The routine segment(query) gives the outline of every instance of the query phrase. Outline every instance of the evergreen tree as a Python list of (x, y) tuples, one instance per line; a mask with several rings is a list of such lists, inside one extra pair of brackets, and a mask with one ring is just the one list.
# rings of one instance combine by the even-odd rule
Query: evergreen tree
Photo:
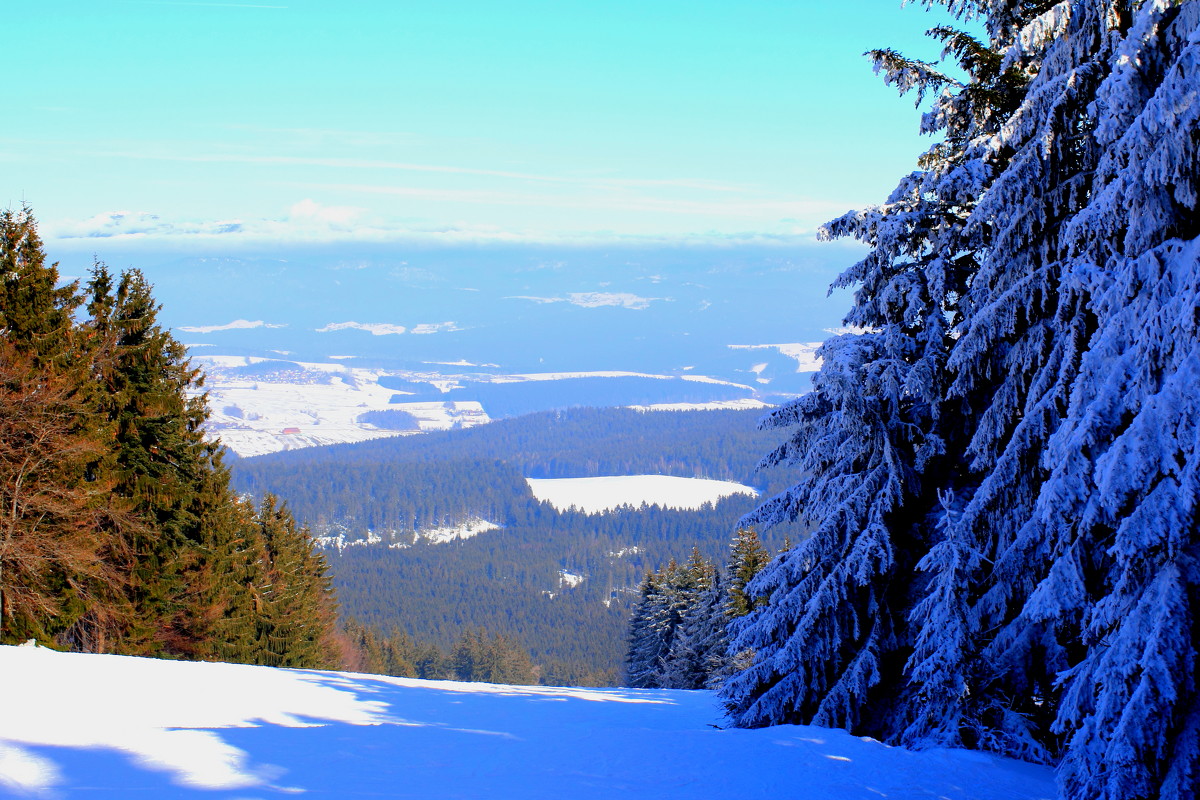
[(641, 598), (630, 620), (629, 648), (626, 660), (626, 682), (634, 688), (700, 688), (707, 678), (709, 656), (723, 632), (714, 631), (710, 623), (719, 624), (718, 620), (705, 618), (714, 607), (720, 616), (724, 599), (720, 590), (715, 566), (703, 558), (698, 549), (694, 548), (686, 564), (679, 564), (673, 559), (663, 568), (646, 576), (641, 588)]
[(231, 493), (219, 443), (207, 440), (202, 429), (207, 413), (199, 372), (189, 365), (184, 347), (157, 323), (158, 307), (142, 274), (131, 270), (117, 280), (98, 262), (88, 285), (87, 319), (74, 318), (84, 300), (76, 283), (60, 286), (56, 265), (47, 265), (31, 213), (0, 212), (0, 501), (0, 641), (31, 637), (69, 649), (210, 658), (304, 666), (334, 666), (341, 657), (333, 632), (334, 608), (325, 564), (285, 510), (269, 506), (257, 515)]
[[(663, 576), (657, 572), (648, 572), (639, 589), (640, 598), (632, 613), (629, 629), (629, 646), (625, 664), (625, 684), (635, 688), (657, 688), (659, 684), (659, 673), (668, 648), (664, 635), (669, 617), (666, 597), (662, 585)], [(669, 567), (674, 568), (674, 560)]]
[(77, 281), (60, 285), (60, 278), (56, 262), (48, 265), (32, 212), (25, 207), (20, 213), (9, 210), (0, 211), (0, 332), (16, 351), (31, 356), (33, 368), (64, 371), (70, 362), (69, 355), (77, 342), (72, 316), (82, 302)]
[(773, 414), (772, 423), (799, 423), (799, 434), (767, 460), (800, 462), (807, 478), (751, 517), (764, 523), (803, 515), (814, 536), (774, 561), (747, 588), (772, 600), (735, 624), (735, 646), (754, 648), (756, 662), (726, 683), (725, 695), (735, 721), (746, 726), (792, 721), (840, 724), (908, 744), (966, 745), (1043, 761), (1062, 756), (1061, 785), (1068, 799), (1194, 797), (1200, 772), (1200, 702), (1195, 684), (1197, 567), (1198, 323), (1200, 128), (1200, 3), (946, 3), (957, 12), (983, 15), (988, 43), (948, 29), (934, 30), (971, 78), (960, 87), (932, 66), (880, 50), (875, 61), (900, 89), (942, 89), (923, 127), (947, 132), (884, 207), (838, 219), (828, 231), (867, 240), (873, 252), (841, 280), (860, 286), (849, 320), (867, 331), (827, 343), (813, 394)]
[(511, 640), (501, 635), (491, 636), (481, 628), (465, 631), (451, 654), (450, 659), (455, 679), (463, 681), (497, 683), (515, 685), (530, 685), (538, 683), (532, 662), (527, 651)]
[(719, 674), (725, 662), (725, 653), (728, 643), (726, 635), (726, 605), (727, 597), (719, 571), (713, 568), (698, 592), (693, 603), (685, 609), (668, 653), (660, 684), (665, 688), (688, 689), (703, 689), (721, 680)]
[(752, 610), (766, 604), (767, 598), (762, 596), (752, 597), (746, 594), (745, 587), (771, 560), (769, 552), (762, 546), (756, 530), (752, 527), (738, 527), (731, 545), (727, 569), (729, 577), (727, 613), (730, 617), (743, 617)]
[(187, 599), (192, 596), (186, 575), (206, 537), (202, 522), (206, 509), (204, 499), (216, 506), (231, 501), (221, 490), (228, 480), (209, 481), (219, 459), (218, 447), (204, 440), (202, 426), (207, 414), (202, 396), (192, 396), (200, 383), (199, 372), (190, 366), (183, 346), (157, 323), (158, 307), (142, 274), (135, 270), (123, 274), (111, 295), (112, 279), (102, 264), (96, 266), (90, 284), (91, 328), (112, 354), (101, 366), (93, 398), (97, 411), (110, 427), (113, 440), (112, 456), (105, 465), (113, 472), (115, 494), (127, 498), (150, 527), (133, 531), (128, 546), (133, 555), (129, 585), (130, 599), (135, 612), (135, 623), (125, 634), (125, 651), (187, 655), (197, 648), (205, 633), (193, 629), (195, 620)]
[[(1040, 233), (1014, 220), (993, 254), (1025, 271), (1048, 273), (1057, 291), (1052, 357), (1032, 372), (1023, 418), (1050, 419), (1026, 435), (1021, 421), (1009, 437), (996, 437), (1001, 460), (1028, 460), (1033, 440), (1040, 456), (1038, 469), (1008, 477), (1000, 468), (992, 472), (1034, 498), (1029, 511), (1012, 521), (1011, 545), (998, 551), (996, 577), (1020, 587), (1006, 595), (1022, 605), (983, 652), (1003, 665), (1008, 686), (1029, 686), (1020, 665), (1046, 659), (1054, 691), (1030, 687), (1056, 711), (1055, 732), (1068, 738), (1060, 778), (1067, 798), (1193, 798), (1200, 789), (1200, 743), (1197, 739), (1196, 629), (1200, 520), (1197, 513), (1198, 432), (1200, 249), (1197, 242), (1200, 186), (1200, 97), (1200, 9), (1194, 1), (1141, 4), (1072, 4), (1045, 56), (1028, 107), (1042, 113), (1013, 129), (1004, 144), (1027, 163), (1021, 217), (1041, 216)], [(1008, 306), (990, 284), (982, 284), (978, 304), (985, 319), (972, 343), (982, 349), (997, 337), (988, 317)], [(1017, 198), (1018, 174), (1012, 174), (988, 211), (996, 213), (1004, 197)], [(1036, 578), (1028, 593), (1013, 579), (1018, 573)], [(984, 507), (992, 492), (967, 507)], [(989, 585), (985, 600), (1000, 593)]]
[(255, 662), (270, 666), (306, 668), (331, 668), (337, 666), (339, 658), (335, 642), (336, 614), (331, 584), (323, 557), (314, 551), (307, 529), (298, 528), (293, 516), (269, 494), (263, 500), (254, 518), (257, 547), (256, 568), (251, 590), (254, 599), (257, 642)]

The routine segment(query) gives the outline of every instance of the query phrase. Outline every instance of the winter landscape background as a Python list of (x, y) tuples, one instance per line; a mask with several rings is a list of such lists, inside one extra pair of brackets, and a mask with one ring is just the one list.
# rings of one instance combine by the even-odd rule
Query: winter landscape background
[[(0, 790), (18, 795), (123, 791), (378, 791), (395, 749), (419, 756), (429, 786), (455, 772), (465, 796), (517, 785), (548, 794), (695, 794), (753, 784), (750, 795), (1057, 797), (1067, 800), (1188, 800), (1200, 795), (1200, 8), (1197, 0), (938, 0), (904, 13), (890, 4), (558, 3), (360, 4), (57, 0), (12, 9), (12, 63), (37, 66), (36, 80), (14, 80), (0, 154), (9, 199), (0, 223), (0, 665), (15, 684), (0, 719)], [(352, 761), (361, 785), (323, 767), (315, 751)], [(617, 740), (596, 747), (593, 726)]]

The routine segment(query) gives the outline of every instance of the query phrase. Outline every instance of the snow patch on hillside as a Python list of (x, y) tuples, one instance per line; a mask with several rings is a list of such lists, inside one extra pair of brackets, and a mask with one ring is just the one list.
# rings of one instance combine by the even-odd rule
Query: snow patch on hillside
[(390, 549), (406, 549), (422, 541), (433, 545), (437, 545), (471, 538), (482, 533), (502, 528), (503, 526), (475, 516), (456, 525), (422, 529), (416, 532), (387, 531), (383, 533), (368, 530), (364, 535), (352, 536), (344, 524), (332, 525), (321, 534), (313, 536), (313, 542), (319, 547), (341, 551), (350, 547), (385, 546)]
[[(312, 541), (316, 546), (327, 549), (335, 549), (340, 553), (348, 547), (357, 547), (374, 546), (382, 544), (384, 540), (381, 535), (373, 531), (368, 531), (365, 536), (352, 537), (348, 535), (348, 530), (341, 526), (331, 527), (332, 528), (320, 535), (312, 535)], [(397, 547), (394, 542), (388, 547)], [(408, 544), (400, 544), (401, 548)]]
[(455, 526), (447, 526), (422, 530), (417, 535), (431, 544), (443, 544), (458, 540), (465, 540), (485, 532), (500, 529), (502, 526), (481, 518), (474, 518)]
[(657, 505), (667, 508), (692, 510), (734, 494), (757, 495), (757, 491), (751, 487), (728, 481), (658, 475), (635, 475), (556, 479), (526, 479), (532, 492), (539, 501), (546, 501), (560, 511), (576, 508), (587, 513), (600, 513), (626, 506)]
[(835, 730), (798, 726), (720, 731), (715, 700), (710, 692), (500, 686), (234, 665), (60, 653), (37, 647), (0, 647), (0, 676), (21, 691), (8, 693), (0, 720), (0, 795), (37, 798), (86, 797), (90, 799), (313, 796), (554, 798), (591, 799), (723, 797), (803, 800), (937, 797), (946, 800), (1048, 800), (1056, 795), (1051, 770), (971, 752), (944, 750), (912, 752)]
[(405, 326), (388, 323), (360, 323), (356, 321), (345, 321), (347, 322), (329, 323), (322, 327), (314, 330), (318, 333), (325, 333), (346, 330), (358, 330), (367, 332), (374, 336), (393, 335), (402, 335), (408, 330)]
[(559, 586), (572, 589), (577, 587), (584, 582), (585, 576), (571, 572), (567, 570), (559, 570)]
[(191, 333), (209, 333), (234, 330), (242, 330), (260, 328), (270, 328), (275, 329), (288, 327), (286, 324), (274, 324), (266, 323), (262, 320), (251, 321), (243, 319), (236, 319), (229, 323), (203, 326), (179, 326), (175, 329)]

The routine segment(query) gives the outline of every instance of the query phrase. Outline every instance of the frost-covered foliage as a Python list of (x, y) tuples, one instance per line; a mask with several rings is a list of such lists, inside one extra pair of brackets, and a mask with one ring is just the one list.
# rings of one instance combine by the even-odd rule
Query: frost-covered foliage
[(859, 288), (847, 321), (865, 331), (830, 341), (813, 393), (773, 414), (767, 425), (797, 425), (793, 438), (765, 461), (800, 463), (806, 479), (756, 512), (755, 523), (802, 517), (815, 531), (811, 538), (773, 562), (749, 587), (772, 601), (735, 625), (733, 649), (754, 648), (755, 664), (726, 683), (725, 698), (733, 720), (745, 727), (794, 721), (841, 725), (910, 745), (966, 745), (1036, 760), (1058, 760), (1067, 798), (1185, 798), (1200, 793), (1200, 706), (1195, 678), (1200, 634), (1200, 242), (1200, 2), (994, 2), (947, 4), (987, 22), (987, 44), (946, 28), (934, 31), (971, 77), (958, 86), (935, 68), (882, 50), (873, 55), (886, 80), (903, 90), (942, 89), (922, 125), (946, 134), (884, 205), (831, 222), (830, 236), (852, 236), (871, 245), (871, 253), (839, 281)]
[(662, 569), (647, 574), (640, 591), (640, 599), (630, 620), (629, 648), (626, 660), (626, 684), (636, 688), (703, 688), (706, 676), (698, 673), (704, 669), (709, 651), (717, 645), (716, 633), (708, 630), (702, 615), (709, 609), (723, 610), (719, 599), (713, 600), (713, 586), (717, 581), (717, 570), (712, 563), (704, 560), (696, 548), (687, 563), (679, 564), (673, 559)]
[(689, 561), (681, 565), (672, 559), (665, 567), (647, 574), (641, 586), (640, 599), (630, 619), (629, 644), (626, 660), (626, 683), (637, 688), (702, 689), (719, 687), (728, 677), (748, 664), (751, 654), (744, 651), (729, 651), (727, 629), (729, 620), (744, 615), (765, 602), (765, 598), (746, 594), (745, 586), (769, 560), (770, 555), (760, 543), (753, 528), (741, 528), (735, 534), (730, 545), (730, 558), (725, 570), (702, 558), (695, 548)]
[(726, 602), (726, 590), (719, 571), (713, 569), (706, 585), (699, 588), (692, 603), (685, 611), (667, 657), (662, 682), (663, 687), (694, 690), (706, 688), (715, 674), (719, 673), (727, 645), (725, 608)]
[[(926, 128), (946, 131), (946, 140), (926, 154), (925, 168), (906, 177), (884, 205), (845, 215), (826, 226), (826, 236), (857, 238), (873, 247), (865, 259), (844, 273), (835, 285), (859, 287), (846, 322), (860, 331), (832, 339), (819, 351), (825, 365), (814, 381), (814, 391), (766, 418), (768, 427), (799, 426), (795, 436), (764, 460), (765, 467), (782, 462), (799, 463), (806, 478), (744, 521), (768, 525), (799, 517), (813, 532), (812, 537), (774, 561), (750, 587), (757, 594), (770, 596), (770, 608), (735, 624), (735, 648), (755, 650), (755, 663), (726, 683), (725, 699), (732, 718), (745, 727), (794, 721), (886, 731), (897, 706), (872, 703), (872, 695), (894, 695), (887, 665), (900, 659), (908, 644), (902, 636), (916, 561), (928, 546), (930, 506), (938, 496), (922, 475), (943, 470), (948, 440), (959, 436), (960, 413), (947, 399), (946, 365), (969, 276), (977, 269), (977, 248), (964, 238), (965, 223), (991, 171), (987, 164), (965, 158), (971, 134), (996, 130), (996, 115), (1022, 77), (1000, 69), (1001, 56), (962, 33), (941, 29), (938, 34), (978, 80), (974, 92), (943, 93), (926, 119)], [(889, 50), (872, 54), (885, 79), (905, 91), (930, 79), (940, 86), (950, 81), (925, 64), (905, 60)]]

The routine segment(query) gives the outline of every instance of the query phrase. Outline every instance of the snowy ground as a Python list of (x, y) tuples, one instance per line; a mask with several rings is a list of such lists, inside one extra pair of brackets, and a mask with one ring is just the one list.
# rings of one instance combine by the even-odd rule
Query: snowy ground
[(939, 750), (914, 753), (828, 729), (788, 726), (757, 730), (719, 730), (712, 695), (704, 692), (569, 689), (432, 682), (351, 674), (59, 653), (33, 647), (0, 647), (0, 673), (7, 688), (0, 724), (0, 796), (44, 798), (272, 798), (292, 796), (422, 798), (657, 798), (786, 798), (790, 800), (1048, 800), (1055, 797), (1050, 770), (973, 753)]
[(816, 356), (816, 351), (822, 346), (823, 342), (806, 342), (800, 343), (764, 344), (750, 345), (729, 345), (729, 349), (740, 350), (775, 350), (784, 356), (797, 360), (797, 372), (817, 372), (821, 366), (821, 359)]
[(638, 475), (559, 479), (526, 479), (537, 500), (547, 501), (558, 510), (567, 510), (573, 507), (588, 513), (598, 513), (627, 505), (637, 507), (643, 503), (677, 509), (698, 509), (705, 503), (714, 503), (724, 497), (734, 494), (757, 494), (756, 489), (733, 482), (657, 475)]

